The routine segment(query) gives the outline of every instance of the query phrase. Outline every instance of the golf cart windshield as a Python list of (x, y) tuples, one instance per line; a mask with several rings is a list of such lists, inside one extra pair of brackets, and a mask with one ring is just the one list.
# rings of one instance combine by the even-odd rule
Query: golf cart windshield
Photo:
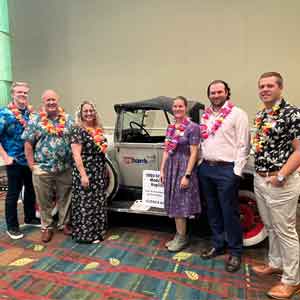
[(122, 129), (120, 138), (120, 142), (137, 143), (161, 143), (164, 141), (166, 128), (173, 116), (170, 113), (159, 110), (152, 110), (136, 109), (138, 110), (126, 111), (122, 111), (120, 117), (120, 124)]
[[(165, 131), (168, 124), (173, 121), (172, 110), (173, 98), (162, 96), (161, 96), (147, 100), (130, 102), (118, 104), (115, 104), (114, 108), (117, 114), (117, 121), (115, 129), (115, 142), (136, 143), (163, 143), (165, 136)], [(188, 101), (188, 115), (194, 122), (199, 123), (200, 117), (204, 109), (204, 105), (196, 101)]]

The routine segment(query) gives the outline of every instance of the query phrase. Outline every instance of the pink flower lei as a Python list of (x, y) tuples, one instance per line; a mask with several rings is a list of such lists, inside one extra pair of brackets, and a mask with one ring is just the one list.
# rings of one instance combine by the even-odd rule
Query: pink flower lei
[(225, 105), (219, 110), (219, 113), (217, 118), (211, 128), (210, 130), (205, 123), (205, 122), (209, 120), (209, 119), (213, 113), (213, 111), (211, 107), (206, 108), (204, 113), (201, 118), (205, 121), (200, 125), (201, 133), (201, 138), (205, 140), (206, 139), (211, 135), (214, 135), (221, 126), (223, 123), (225, 119), (231, 112), (234, 106), (233, 102), (227, 101)]
[(176, 148), (178, 144), (179, 140), (180, 137), (183, 136), (186, 129), (190, 122), (189, 118), (184, 118), (182, 122), (176, 128), (176, 124), (169, 124), (166, 132), (166, 136), (164, 144), (165, 146), (164, 150), (169, 153), (172, 154)]

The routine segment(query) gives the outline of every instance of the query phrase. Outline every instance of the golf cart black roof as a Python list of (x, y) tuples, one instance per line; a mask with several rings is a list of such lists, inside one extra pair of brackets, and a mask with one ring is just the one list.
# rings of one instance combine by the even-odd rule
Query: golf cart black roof
[[(163, 110), (172, 114), (173, 114), (172, 110), (172, 106), (174, 98), (164, 96), (160, 96), (151, 99), (140, 101), (131, 102), (119, 104), (115, 104), (114, 107), (115, 110), (118, 114), (122, 111), (128, 111), (140, 109), (149, 110)], [(188, 104), (188, 111), (190, 112), (196, 110), (204, 109), (204, 105), (202, 103), (195, 101), (190, 101), (189, 99)]]

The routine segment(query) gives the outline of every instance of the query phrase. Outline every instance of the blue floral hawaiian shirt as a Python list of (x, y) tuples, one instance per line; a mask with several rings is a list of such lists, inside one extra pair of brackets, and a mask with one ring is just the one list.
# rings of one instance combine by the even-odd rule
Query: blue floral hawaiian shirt
[[(55, 134), (51, 134), (42, 126), (40, 122), (41, 120), (39, 115), (34, 116), (34, 117), (28, 124), (22, 136), (23, 139), (29, 142), (33, 145), (34, 149), (34, 159), (41, 169), (47, 172), (59, 172), (64, 171), (72, 166), (73, 161), (70, 143), (70, 136), (72, 128), (74, 122), (72, 118), (66, 113), (66, 121), (64, 131), (62, 137)], [(54, 126), (58, 123), (58, 119), (54, 120), (49, 120), (49, 122), (53, 122)]]
[[(24, 142), (21, 138), (24, 128), (11, 111), (8, 107), (2, 107), (0, 110), (0, 142), (2, 146), (9, 156), (13, 158), (15, 162), (21, 165), (27, 165), (27, 161), (25, 157), (24, 150)], [(30, 115), (28, 109), (25, 109), (20, 111), (23, 117), (28, 123)]]

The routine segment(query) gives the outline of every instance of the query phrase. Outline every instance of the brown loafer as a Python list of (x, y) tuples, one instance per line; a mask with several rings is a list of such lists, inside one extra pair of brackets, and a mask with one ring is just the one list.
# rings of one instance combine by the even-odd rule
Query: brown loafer
[(41, 238), (42, 242), (46, 243), (50, 241), (51, 241), (51, 240), (53, 236), (53, 229), (51, 228), (43, 228), (41, 231)]
[(271, 288), (267, 293), (267, 296), (274, 299), (290, 299), (294, 295), (300, 292), (300, 284), (296, 285), (290, 285), (283, 283), (279, 283)]
[(278, 274), (282, 274), (283, 271), (282, 270), (278, 268), (274, 268), (267, 265), (259, 265), (257, 266), (253, 266), (252, 268), (253, 272), (260, 276), (267, 275)]

